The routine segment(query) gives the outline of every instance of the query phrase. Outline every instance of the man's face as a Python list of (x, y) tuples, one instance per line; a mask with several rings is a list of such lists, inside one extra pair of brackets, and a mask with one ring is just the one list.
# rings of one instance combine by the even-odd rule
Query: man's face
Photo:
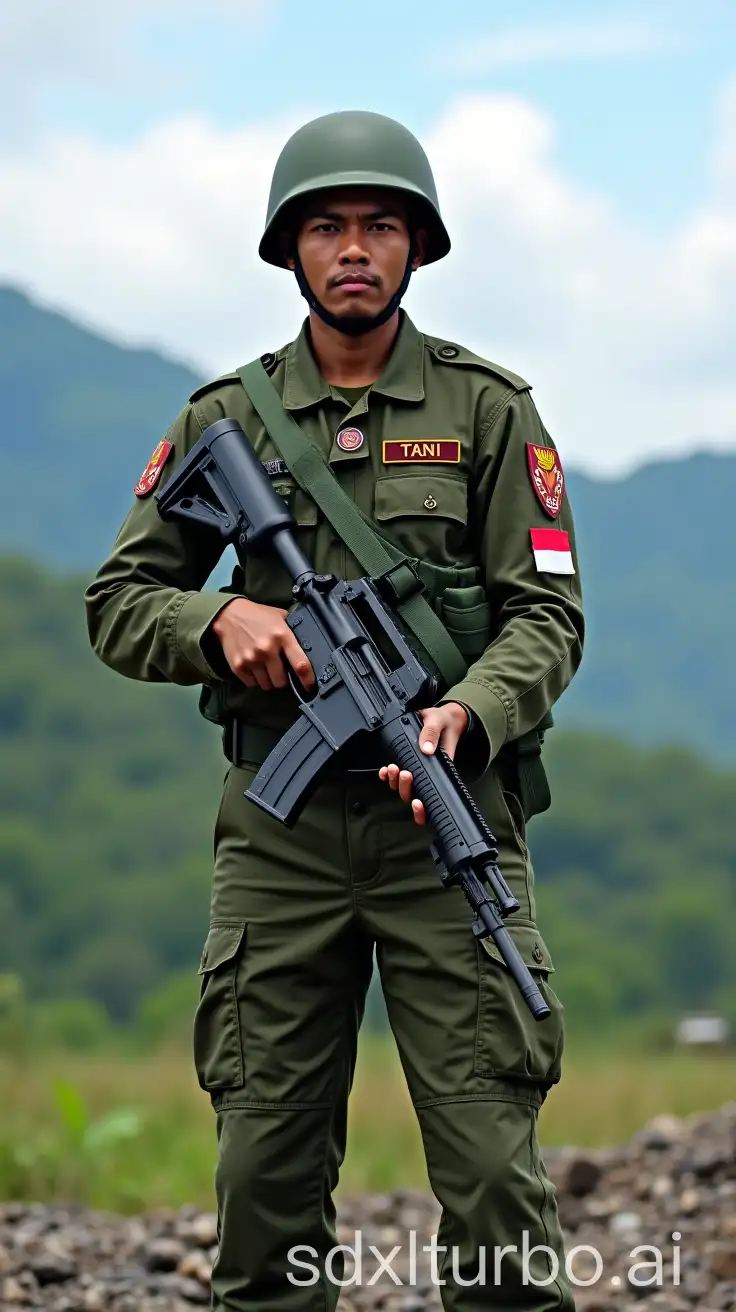
[[(401, 284), (409, 252), (411, 236), (408, 208), (400, 195), (390, 190), (360, 188), (353, 190), (340, 188), (320, 193), (311, 199), (298, 214), (297, 247), (307, 281), (322, 305), (337, 316), (374, 315), (381, 311)], [(421, 230), (415, 234), (415, 256), (411, 268), (419, 267), (426, 245), (426, 234)], [(289, 267), (294, 269), (294, 261), (289, 259)]]

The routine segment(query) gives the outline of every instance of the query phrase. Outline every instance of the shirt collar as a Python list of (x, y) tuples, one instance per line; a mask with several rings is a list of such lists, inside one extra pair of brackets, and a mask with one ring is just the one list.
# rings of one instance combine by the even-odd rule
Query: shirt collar
[[(409, 402), (421, 402), (425, 396), (423, 378), (424, 339), (406, 313), (400, 309), (400, 325), (393, 349), (380, 377), (370, 388), (370, 392)], [(312, 350), (309, 332), (309, 318), (304, 321), (298, 337), (287, 348), (283, 397), (284, 408), (290, 411), (302, 409), (322, 402), (330, 397), (330, 387), (321, 375)]]

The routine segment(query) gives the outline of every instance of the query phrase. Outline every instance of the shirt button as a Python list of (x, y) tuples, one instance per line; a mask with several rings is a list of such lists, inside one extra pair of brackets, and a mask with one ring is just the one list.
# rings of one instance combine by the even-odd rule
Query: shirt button
[(366, 804), (361, 800), (356, 800), (351, 803), (351, 809), (354, 815), (361, 817), (365, 815), (366, 811)]
[(442, 358), (451, 359), (457, 357), (460, 352), (456, 346), (446, 345), (438, 349), (438, 353)]
[(425, 499), (423, 503), (425, 508), (429, 510), (432, 510), (436, 508), (438, 503), (434, 498), (431, 492)]

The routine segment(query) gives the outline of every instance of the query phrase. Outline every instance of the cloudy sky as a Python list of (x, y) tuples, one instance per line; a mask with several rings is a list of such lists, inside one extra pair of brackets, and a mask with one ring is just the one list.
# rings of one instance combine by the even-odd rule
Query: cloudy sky
[(260, 264), (256, 254), (273, 162), (288, 133), (310, 117), (339, 108), (368, 108), (398, 117), (420, 136), (431, 159), (454, 248), (446, 261), (416, 275), (405, 305), (421, 328), (467, 345), (530, 379), (538, 407), (568, 463), (602, 475), (619, 473), (657, 456), (736, 446), (736, 7), (731, 0), (667, 1), (526, 0), (513, 6), (493, 0), (374, 0), (370, 6), (295, 0), (121, 0), (113, 7), (86, 0), (4, 0), (0, 26), (0, 279), (124, 343), (152, 345), (210, 377), (294, 337), (305, 310), (290, 276)]

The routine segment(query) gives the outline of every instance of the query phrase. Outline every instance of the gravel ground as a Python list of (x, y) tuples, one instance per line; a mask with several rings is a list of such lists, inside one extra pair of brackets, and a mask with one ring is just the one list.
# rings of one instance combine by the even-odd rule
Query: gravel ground
[[(736, 1102), (715, 1113), (682, 1119), (659, 1116), (620, 1149), (590, 1152), (570, 1148), (549, 1151), (544, 1155), (556, 1188), (579, 1312), (654, 1312), (736, 1312)], [(216, 1217), (191, 1207), (127, 1218), (72, 1206), (32, 1205), (0, 1202), (0, 1306), (4, 1312), (191, 1312), (191, 1308), (210, 1306), (209, 1282), (216, 1241)], [(362, 1281), (344, 1289), (339, 1312), (439, 1312), (440, 1292), (422, 1248), (436, 1234), (439, 1214), (434, 1198), (418, 1191), (399, 1191), (389, 1194), (344, 1198), (339, 1206), (340, 1241), (354, 1248), (359, 1230), (362, 1253)], [(394, 1277), (382, 1270), (371, 1245), (386, 1259), (398, 1244), (401, 1250), (390, 1262)], [(415, 1275), (411, 1270), (411, 1232), (416, 1235)], [(635, 1254), (638, 1245), (653, 1246), (662, 1256), (659, 1270), (651, 1247)], [(590, 1248), (599, 1254), (602, 1271), (597, 1277)], [(347, 1258), (346, 1279), (356, 1268)]]

